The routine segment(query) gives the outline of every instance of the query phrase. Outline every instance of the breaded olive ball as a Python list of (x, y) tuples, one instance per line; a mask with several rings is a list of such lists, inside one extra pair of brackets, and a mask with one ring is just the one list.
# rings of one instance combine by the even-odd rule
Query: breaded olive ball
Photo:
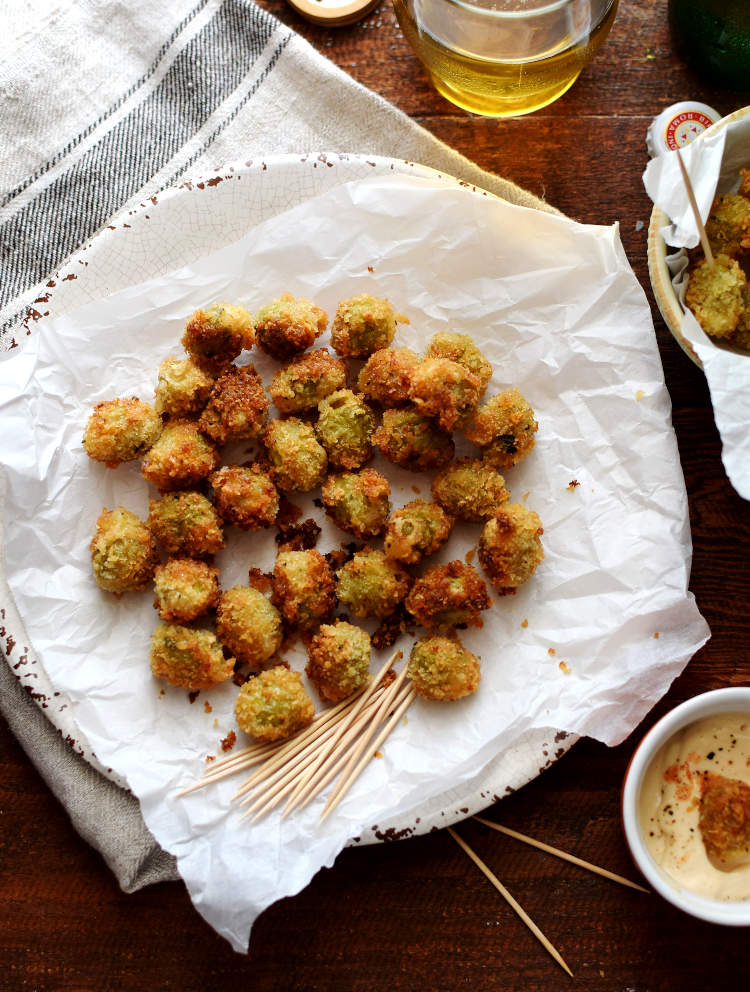
[(543, 532), (541, 521), (537, 514), (523, 505), (515, 503), (499, 507), (485, 525), (480, 536), (478, 550), (479, 562), (491, 584), (502, 594), (513, 593), (516, 588), (529, 579), (543, 559), (544, 554), (540, 539)]
[(447, 564), (432, 566), (415, 582), (405, 602), (406, 608), (420, 625), (427, 628), (448, 628), (462, 625), (482, 627), (481, 612), (491, 606), (485, 583), (475, 568), (460, 561), (453, 561)]
[(436, 420), (439, 427), (446, 431), (451, 431), (463, 425), (471, 415), (479, 403), (481, 395), (481, 383), (479, 378), (461, 364), (445, 358), (425, 358), (413, 372), (410, 390), (410, 398), (420, 413)]
[(480, 395), (484, 394), (492, 377), (493, 371), (491, 363), (487, 360), (470, 336), (462, 333), (454, 332), (438, 332), (430, 339), (426, 353), (426, 358), (441, 358), (448, 359), (463, 366), (480, 380)]
[(411, 581), (410, 576), (396, 563), (388, 559), (383, 551), (375, 550), (365, 547), (356, 553), (337, 573), (337, 594), (340, 601), (352, 615), (359, 618), (372, 617), (382, 618), (390, 615), (407, 594)]
[(394, 338), (396, 327), (396, 316), (388, 300), (374, 297), (367, 293), (339, 302), (331, 329), (331, 341), (336, 352), (344, 357), (357, 358), (366, 358), (376, 351), (389, 346)]
[(91, 459), (105, 463), (111, 469), (123, 463), (143, 456), (159, 438), (162, 430), (162, 420), (151, 406), (135, 397), (102, 401), (95, 406), (86, 426), (83, 441), (84, 448)]
[(503, 476), (491, 466), (478, 459), (466, 457), (450, 463), (434, 479), (432, 485), (432, 496), (451, 516), (471, 522), (480, 522), (491, 516), (496, 507), (508, 501), (510, 497)]
[(244, 530), (256, 530), (269, 527), (275, 523), (279, 510), (279, 494), (269, 475), (256, 464), (249, 467), (233, 464), (221, 468), (212, 474), (209, 479), (213, 492), (214, 505), (225, 522)]
[(334, 576), (330, 566), (323, 555), (315, 549), (280, 551), (274, 566), (272, 585), (272, 602), (280, 611), (283, 618), (290, 626), (307, 630), (329, 620), (336, 606), (336, 597)]
[(169, 356), (159, 365), (157, 386), (155, 392), (155, 408), (158, 413), (179, 417), (200, 414), (206, 404), (214, 382), (213, 377), (200, 368), (190, 359), (179, 359)]
[(376, 351), (368, 358), (358, 377), (358, 388), (367, 398), (385, 408), (400, 406), (408, 402), (412, 375), (420, 360), (413, 351), (405, 347), (398, 348), (383, 348)]
[(314, 704), (304, 687), (301, 674), (280, 665), (261, 672), (244, 683), (235, 702), (234, 710), (237, 723), (241, 730), (258, 741), (269, 742), (287, 739), (306, 727), (313, 721), (315, 710)]
[(218, 303), (206, 309), (199, 309), (188, 318), (181, 342), (185, 350), (195, 363), (207, 372), (215, 375), (241, 354), (242, 350), (252, 348), (255, 336), (252, 316), (243, 306)]
[(314, 342), (326, 329), (328, 318), (324, 310), (304, 298), (295, 299), (291, 294), (284, 293), (280, 298), (258, 310), (255, 319), (256, 338), (259, 348), (278, 360), (282, 361), (300, 353), (312, 346)]
[(706, 334), (719, 339), (732, 339), (743, 315), (744, 305), (744, 290), (747, 284), (747, 276), (738, 261), (723, 254), (717, 254), (711, 266), (704, 257), (690, 269), (685, 301)]
[(305, 671), (323, 699), (335, 702), (342, 700), (368, 683), (370, 679), (369, 669), (371, 646), (370, 638), (366, 631), (345, 621), (337, 620), (334, 624), (322, 626), (312, 639), (308, 648), (309, 659)]
[(159, 561), (156, 544), (149, 528), (133, 513), (120, 506), (110, 511), (104, 510), (96, 522), (96, 528), (90, 547), (94, 577), (99, 587), (118, 596), (129, 591), (138, 591), (147, 587), (153, 577), (155, 568)]
[(286, 491), (307, 492), (319, 487), (325, 477), (327, 466), (327, 456), (325, 450), (316, 439), (314, 429), (308, 424), (296, 418), (289, 418), (285, 420), (271, 420), (263, 436), (263, 442), (268, 452), (271, 468), (271, 477), (278, 487)]
[(475, 692), (479, 686), (481, 674), (478, 658), (464, 648), (458, 640), (440, 636), (428, 636), (419, 640), (413, 645), (408, 665), (408, 672), (417, 695), (430, 700), (444, 702), (454, 701)]
[(374, 413), (361, 396), (347, 389), (342, 389), (335, 392), (321, 402), (318, 407), (319, 414), (315, 429), (318, 439), (327, 452), (329, 466), (350, 469), (360, 468), (372, 456), (373, 450), (372, 438), (377, 423)]
[(238, 660), (258, 668), (279, 650), (282, 642), (282, 626), (279, 612), (262, 593), (252, 587), (234, 586), (221, 595), (217, 610), (216, 630), (219, 638), (224, 646), (235, 655)]
[(162, 620), (186, 623), (207, 612), (216, 606), (220, 594), (218, 576), (218, 569), (203, 562), (190, 558), (172, 558), (165, 563), (156, 566), (154, 577), (155, 589), (154, 605)]
[(531, 451), (535, 442), (534, 435), (538, 428), (533, 409), (516, 388), (511, 388), (493, 396), (477, 410), (465, 430), (466, 438), (481, 447), (483, 460), (497, 469), (504, 469), (514, 466)]
[(335, 391), (346, 386), (347, 370), (343, 361), (323, 348), (298, 357), (274, 373), (269, 388), (271, 398), (279, 411), (286, 414), (299, 412), (316, 408), (320, 401)]
[(373, 437), (374, 442), (386, 459), (403, 468), (418, 472), (440, 468), (453, 458), (455, 450), (454, 442), (450, 434), (438, 428), (432, 420), (418, 412), (414, 407), (385, 410), (381, 423), (376, 430)]
[(421, 499), (410, 502), (393, 513), (386, 524), (384, 546), (386, 557), (404, 564), (414, 564), (438, 550), (447, 540), (451, 533), (454, 521), (438, 504)]
[(161, 548), (167, 553), (197, 557), (214, 554), (225, 546), (225, 539), (220, 518), (216, 510), (206, 496), (194, 491), (187, 491), (166, 494), (157, 500), (150, 500), (148, 525)]
[(166, 424), (158, 440), (152, 447), (142, 462), (141, 471), (144, 478), (162, 492), (192, 487), (206, 477), (219, 465), (220, 456), (216, 447), (198, 428), (194, 421), (183, 419), (174, 419)]
[(252, 365), (237, 367), (233, 365), (223, 371), (215, 381), (206, 406), (198, 421), (198, 427), (218, 445), (224, 445), (231, 441), (259, 436), (266, 423), (270, 401), (257, 372)]
[(379, 535), (383, 530), (390, 511), (390, 485), (385, 476), (373, 469), (365, 468), (358, 472), (347, 472), (329, 476), (322, 488), (322, 497), (328, 517), (339, 527), (359, 539)]
[(172, 623), (158, 625), (152, 636), (150, 653), (151, 671), (155, 677), (164, 679), (173, 686), (190, 690), (210, 689), (215, 685), (229, 679), (233, 673), (235, 659), (226, 657), (219, 641), (212, 631), (192, 628)]

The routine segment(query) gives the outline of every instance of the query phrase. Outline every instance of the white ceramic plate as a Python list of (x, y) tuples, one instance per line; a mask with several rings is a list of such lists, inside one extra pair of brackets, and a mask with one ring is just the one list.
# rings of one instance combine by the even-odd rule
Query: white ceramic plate
[[(397, 173), (435, 178), (447, 185), (466, 187), (466, 183), (410, 162), (366, 156), (322, 153), (302, 156), (280, 156), (234, 164), (201, 181), (186, 182), (121, 213), (46, 284), (44, 316), (56, 317), (114, 292), (170, 272), (238, 239), (256, 225), (337, 185), (373, 175)], [(354, 842), (367, 843), (419, 834), (453, 823), (483, 809), (532, 780), (569, 749), (578, 738), (552, 729), (527, 734), (514, 747), (492, 759), (479, 778), (438, 797), (407, 820), (373, 826)], [(3, 636), (9, 639), (8, 661), (23, 685), (66, 739), (95, 767), (118, 784), (123, 784), (110, 769), (102, 768), (74, 720), (66, 697), (55, 691), (41, 665), (28, 649), (29, 640), (2, 578)]]

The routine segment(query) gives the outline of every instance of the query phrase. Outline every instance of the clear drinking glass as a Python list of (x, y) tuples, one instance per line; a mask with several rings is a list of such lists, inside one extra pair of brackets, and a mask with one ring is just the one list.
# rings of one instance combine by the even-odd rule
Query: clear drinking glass
[(449, 101), (473, 113), (491, 117), (508, 117), (526, 114), (549, 104), (566, 92), (606, 39), (614, 19), (618, 0), (446, 0), (393, 0), (397, 17), (404, 34), (425, 68), (433, 85)]

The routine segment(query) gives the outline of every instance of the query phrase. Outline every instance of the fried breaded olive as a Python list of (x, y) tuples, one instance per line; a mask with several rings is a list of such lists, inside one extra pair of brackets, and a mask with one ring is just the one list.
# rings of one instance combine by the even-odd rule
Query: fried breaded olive
[(86, 426), (83, 441), (84, 448), (91, 459), (105, 463), (111, 469), (123, 463), (143, 456), (157, 440), (162, 430), (162, 420), (151, 406), (135, 397), (102, 401), (95, 406)]
[(221, 520), (208, 498), (197, 492), (188, 491), (166, 494), (157, 500), (151, 500), (148, 525), (161, 548), (169, 554), (177, 554), (195, 557), (214, 554), (225, 546), (225, 541)]
[(295, 413), (316, 408), (321, 400), (346, 385), (347, 373), (345, 362), (329, 353), (327, 349), (323, 348), (298, 357), (274, 373), (269, 388), (270, 395), (278, 410), (283, 413)]
[(257, 311), (255, 320), (257, 346), (280, 362), (304, 351), (325, 331), (328, 321), (326, 312), (307, 299), (301, 298), (295, 299), (290, 293), (284, 293), (280, 298), (262, 307)]
[(96, 523), (96, 528), (90, 547), (94, 578), (101, 589), (119, 595), (129, 591), (136, 591), (146, 588), (153, 577), (155, 568), (159, 561), (156, 544), (149, 528), (133, 513), (119, 506), (110, 511), (104, 509)]
[(710, 773), (702, 778), (699, 818), (699, 827), (707, 856), (712, 865), (720, 871), (729, 872), (750, 863), (750, 786), (742, 780), (729, 778), (715, 773)]
[(272, 586), (272, 601), (288, 624), (296, 628), (309, 629), (316, 626), (330, 618), (336, 605), (335, 581), (331, 568), (324, 556), (314, 549), (280, 551), (274, 566)]
[(477, 657), (464, 648), (458, 640), (440, 636), (429, 636), (419, 640), (413, 645), (408, 665), (408, 672), (417, 695), (433, 701), (453, 701), (474, 693), (478, 688), (481, 677), (480, 665)]
[(418, 499), (410, 502), (393, 513), (387, 522), (385, 531), (384, 548), (387, 557), (404, 564), (414, 564), (438, 550), (450, 536), (454, 521), (438, 504), (426, 500)]
[(685, 297), (685, 302), (706, 334), (719, 339), (728, 338), (735, 332), (743, 310), (743, 289), (746, 283), (746, 276), (738, 262), (726, 255), (716, 255), (712, 268), (704, 258), (690, 271)]
[(371, 648), (370, 638), (366, 631), (345, 621), (337, 620), (333, 625), (322, 625), (311, 641), (308, 648), (309, 659), (305, 671), (323, 699), (335, 702), (342, 700), (368, 683), (370, 679), (369, 669)]
[(359, 539), (379, 535), (384, 528), (390, 509), (390, 486), (388, 480), (382, 474), (371, 468), (365, 468), (358, 472), (347, 472), (329, 476), (322, 488), (322, 497), (328, 516), (337, 526)]
[(327, 452), (329, 466), (351, 469), (358, 469), (372, 456), (373, 450), (372, 438), (377, 422), (373, 411), (364, 401), (362, 397), (347, 389), (342, 389), (335, 392), (321, 402), (318, 407), (319, 414), (315, 429), (318, 439)]
[(412, 375), (410, 390), (410, 398), (420, 413), (436, 420), (439, 427), (446, 431), (450, 431), (464, 424), (476, 408), (481, 396), (480, 379), (461, 364), (445, 358), (426, 358), (417, 366)]
[(405, 602), (406, 607), (419, 624), (427, 628), (447, 628), (462, 625), (482, 627), (480, 612), (490, 607), (491, 603), (484, 581), (473, 567), (460, 561), (452, 561), (447, 564), (432, 566), (415, 582)]
[(199, 367), (212, 374), (216, 374), (238, 357), (244, 349), (251, 349), (255, 335), (252, 316), (243, 306), (218, 303), (206, 309), (199, 309), (188, 318), (181, 342), (186, 352)]
[(487, 360), (470, 336), (462, 333), (454, 332), (438, 332), (430, 339), (426, 353), (426, 358), (443, 358), (448, 359), (461, 365), (480, 379), (480, 396), (485, 392), (492, 377), (493, 372), (491, 363)]
[(733, 194), (726, 194), (715, 199), (705, 225), (706, 232), (713, 255), (726, 255), (733, 258), (740, 257), (750, 251), (750, 201), (744, 196)]
[(210, 689), (215, 685), (228, 680), (233, 674), (235, 659), (226, 657), (219, 641), (212, 631), (192, 628), (172, 623), (158, 625), (152, 636), (150, 653), (151, 671), (155, 677), (164, 679), (173, 686), (190, 690)]
[(165, 563), (156, 566), (154, 577), (155, 589), (154, 605), (162, 620), (186, 623), (207, 612), (217, 605), (220, 593), (217, 568), (191, 558), (172, 558)]
[(314, 718), (315, 708), (312, 700), (304, 687), (301, 674), (280, 665), (261, 672), (244, 683), (235, 702), (234, 711), (237, 723), (241, 730), (258, 741), (271, 742), (289, 738), (310, 724)]
[(498, 470), (514, 466), (532, 450), (535, 442), (534, 435), (538, 428), (533, 409), (516, 388), (510, 388), (493, 396), (477, 410), (465, 431), (466, 438), (481, 447), (483, 460)]
[(750, 350), (750, 285), (746, 282), (741, 291), (742, 297), (743, 307), (735, 330), (729, 339), (732, 344), (745, 350)]
[(279, 511), (279, 494), (269, 475), (257, 463), (249, 467), (234, 464), (222, 467), (210, 476), (209, 481), (212, 487), (214, 504), (224, 521), (243, 530), (256, 530), (272, 526), (275, 522)]
[(368, 293), (339, 302), (331, 329), (331, 341), (335, 351), (344, 357), (359, 358), (366, 358), (374, 352), (390, 345), (394, 337), (396, 329), (396, 315), (388, 300), (374, 297)]
[(270, 420), (263, 437), (263, 442), (268, 452), (271, 468), (271, 477), (278, 487), (286, 491), (308, 492), (318, 487), (325, 477), (327, 466), (327, 454), (316, 438), (314, 430), (310, 425), (296, 418), (289, 418), (285, 420)]
[(433, 481), (431, 490), (433, 498), (453, 517), (472, 522), (478, 522), (490, 517), (497, 506), (508, 501), (510, 495), (505, 486), (505, 480), (496, 469), (478, 459), (466, 457), (452, 462), (442, 470)]
[(213, 385), (208, 401), (198, 421), (198, 427), (218, 445), (223, 445), (231, 441), (259, 436), (266, 423), (270, 400), (264, 389), (260, 376), (252, 365), (238, 367), (231, 365), (220, 374)]
[(412, 407), (385, 410), (381, 423), (373, 434), (373, 441), (386, 459), (403, 468), (413, 471), (429, 471), (443, 466), (453, 458), (455, 447), (451, 434), (439, 429), (435, 423)]
[(370, 355), (360, 372), (358, 379), (358, 388), (367, 398), (385, 408), (403, 405), (408, 401), (412, 375), (420, 360), (413, 351), (405, 347), (398, 348), (381, 348)]
[(485, 525), (480, 536), (478, 550), (479, 561), (490, 583), (502, 594), (510, 593), (530, 578), (544, 557), (540, 538), (543, 530), (539, 515), (521, 504), (510, 503), (498, 508)]
[(191, 487), (207, 477), (219, 464), (220, 456), (216, 447), (198, 428), (194, 420), (174, 419), (166, 424), (158, 440), (152, 447), (142, 462), (141, 471), (144, 478), (162, 492)]
[(173, 357), (168, 357), (159, 365), (157, 386), (155, 392), (155, 408), (158, 413), (179, 416), (197, 415), (202, 411), (208, 399), (213, 383), (213, 377), (200, 368), (190, 358), (181, 360)]
[(236, 656), (237, 660), (247, 663), (252, 667), (259, 667), (279, 650), (282, 642), (281, 616), (275, 606), (259, 591), (248, 586), (234, 586), (221, 595), (217, 609), (216, 628), (218, 636), (224, 646)]
[(396, 563), (388, 559), (383, 551), (375, 550), (365, 547), (356, 553), (351, 560), (344, 564), (337, 573), (337, 594), (340, 601), (356, 618), (375, 617), (387, 617), (406, 596), (411, 582), (410, 576)]

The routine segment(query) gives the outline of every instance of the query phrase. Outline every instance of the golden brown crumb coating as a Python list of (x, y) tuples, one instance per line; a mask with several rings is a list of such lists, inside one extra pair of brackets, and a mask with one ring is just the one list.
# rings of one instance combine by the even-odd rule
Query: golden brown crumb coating
[(165, 493), (159, 500), (151, 500), (148, 525), (161, 548), (167, 553), (197, 557), (214, 554), (226, 545), (220, 517), (206, 496), (194, 491)]
[(426, 353), (426, 358), (446, 358), (463, 366), (480, 380), (480, 396), (485, 392), (492, 377), (493, 372), (491, 363), (487, 360), (470, 336), (459, 332), (438, 332), (430, 339)]
[(244, 530), (256, 530), (273, 526), (278, 515), (280, 502), (279, 494), (269, 475), (257, 463), (249, 467), (233, 464), (224, 466), (212, 474), (209, 479), (213, 492), (213, 502), (221, 517), (225, 522)]
[(480, 460), (467, 457), (451, 462), (434, 479), (432, 485), (432, 496), (450, 516), (472, 522), (479, 522), (491, 516), (497, 506), (508, 501), (510, 495), (505, 486), (505, 480), (496, 469)]
[(156, 566), (154, 577), (155, 591), (154, 605), (162, 620), (186, 623), (216, 607), (220, 594), (218, 576), (218, 569), (203, 562), (190, 558), (171, 558), (165, 563)]
[(285, 621), (293, 627), (307, 630), (329, 620), (336, 606), (336, 597), (334, 576), (330, 566), (323, 555), (315, 549), (305, 550), (286, 550), (279, 553), (274, 566), (272, 602), (280, 611)]
[(125, 592), (145, 589), (153, 577), (155, 568), (159, 561), (156, 544), (149, 528), (133, 513), (119, 506), (110, 511), (105, 509), (97, 520), (96, 528), (90, 547), (93, 571), (96, 582), (103, 590), (120, 595)]
[(328, 462), (326, 451), (317, 440), (313, 427), (297, 418), (291, 417), (285, 420), (270, 420), (262, 438), (269, 456), (271, 477), (278, 487), (285, 491), (308, 492), (320, 486), (325, 477)]
[(365, 403), (363, 397), (346, 388), (336, 391), (319, 403), (318, 410), (319, 414), (315, 429), (318, 439), (327, 452), (329, 466), (356, 470), (372, 457), (373, 450), (372, 438), (377, 421), (372, 409)]
[(300, 673), (289, 670), (283, 664), (261, 672), (244, 683), (235, 702), (234, 710), (237, 723), (241, 730), (258, 741), (269, 742), (287, 739), (306, 727), (313, 721), (315, 709), (314, 704), (304, 687)]
[(438, 504), (426, 500), (418, 499), (408, 503), (403, 507), (395, 511), (387, 521), (384, 540), (384, 549), (387, 557), (403, 564), (414, 564), (438, 550), (447, 540), (451, 533), (455, 521)]
[(746, 283), (746, 277), (738, 262), (726, 255), (719, 254), (715, 258), (715, 264), (712, 268), (705, 259), (701, 259), (690, 271), (685, 297), (685, 302), (706, 334), (716, 338), (729, 338), (736, 330), (743, 308), (743, 299), (742, 290)]
[(158, 625), (152, 636), (150, 656), (152, 674), (156, 677), (165, 679), (170, 685), (190, 690), (210, 689), (215, 685), (229, 679), (233, 673), (235, 658), (226, 658), (220, 643), (212, 631), (192, 628), (172, 623)]
[(715, 199), (705, 225), (710, 246), (714, 255), (722, 254), (736, 259), (750, 251), (750, 202), (744, 195), (726, 194)]
[(383, 551), (364, 547), (337, 571), (337, 594), (340, 601), (352, 615), (359, 618), (372, 617), (382, 618), (390, 615), (407, 594), (411, 583), (411, 577), (395, 562), (388, 559)]
[(378, 298), (368, 294), (361, 295), (342, 301), (338, 305), (331, 329), (331, 341), (336, 352), (344, 357), (357, 358), (366, 358), (379, 349), (388, 347), (394, 338), (396, 327), (396, 315), (387, 299)]
[(370, 355), (360, 372), (358, 379), (358, 387), (361, 393), (370, 400), (385, 408), (400, 406), (408, 403), (412, 374), (421, 360), (410, 348), (400, 347), (398, 348), (382, 348)]
[(701, 793), (699, 819), (699, 827), (708, 859), (717, 870), (728, 872), (750, 864), (750, 786), (742, 780), (729, 778), (714, 773), (704, 776), (701, 782)]
[(371, 648), (370, 638), (366, 631), (345, 621), (337, 620), (334, 624), (321, 626), (309, 645), (306, 673), (323, 699), (334, 703), (344, 699), (368, 683), (370, 679), (369, 669)]
[(410, 390), (410, 398), (420, 413), (436, 420), (439, 427), (446, 431), (451, 431), (464, 424), (476, 408), (481, 396), (481, 383), (479, 378), (461, 364), (445, 358), (425, 358), (413, 372)]
[(306, 351), (324, 331), (328, 322), (328, 317), (324, 310), (304, 298), (295, 299), (290, 293), (284, 293), (280, 298), (257, 310), (255, 320), (257, 346), (280, 362)]
[(498, 508), (485, 525), (480, 536), (478, 551), (479, 562), (488, 579), (500, 594), (510, 593), (530, 578), (544, 557), (541, 541), (543, 530), (539, 516), (533, 511), (521, 504), (507, 504)]
[(279, 411), (286, 414), (315, 409), (321, 401), (335, 391), (346, 386), (347, 370), (344, 361), (322, 348), (294, 359), (288, 364), (274, 373), (269, 388), (271, 398)]
[(216, 628), (218, 636), (222, 643), (237, 659), (254, 667), (259, 667), (279, 650), (282, 642), (282, 626), (279, 612), (262, 593), (252, 587), (234, 586), (221, 595), (217, 610)]
[(428, 471), (442, 467), (454, 457), (455, 445), (450, 433), (442, 430), (429, 418), (423, 415), (412, 407), (385, 410), (381, 423), (373, 434), (373, 440), (385, 458), (398, 466), (415, 472)]
[(208, 401), (198, 421), (198, 427), (218, 445), (224, 445), (231, 441), (259, 436), (266, 423), (270, 402), (259, 375), (252, 365), (238, 367), (231, 365), (220, 374), (213, 385)]
[(498, 470), (514, 466), (532, 450), (538, 425), (532, 408), (517, 389), (511, 388), (493, 396), (477, 410), (465, 430), (466, 438), (481, 447), (484, 461)]
[(142, 462), (141, 471), (144, 478), (162, 492), (192, 487), (205, 478), (219, 465), (220, 457), (217, 448), (199, 429), (194, 421), (175, 418), (166, 424), (158, 440), (152, 447)]
[(407, 609), (419, 624), (427, 628), (448, 628), (463, 625), (481, 627), (483, 622), (480, 613), (490, 607), (491, 603), (485, 584), (478, 572), (471, 566), (456, 560), (443, 565), (429, 567), (422, 576), (415, 581), (405, 603)]
[(473, 693), (478, 689), (481, 677), (480, 665), (477, 657), (464, 648), (458, 640), (441, 636), (430, 636), (419, 639), (413, 646), (408, 665), (408, 672), (417, 695), (430, 700), (444, 702), (454, 701)]
[(218, 303), (206, 309), (199, 309), (188, 318), (181, 342), (191, 359), (202, 369), (211, 374), (215, 375), (239, 356), (244, 349), (250, 349), (254, 341), (254, 328), (251, 314), (243, 306)]
[(200, 414), (208, 399), (213, 383), (213, 377), (200, 368), (190, 359), (179, 359), (169, 356), (158, 367), (158, 378), (155, 394), (155, 408), (158, 413), (181, 417)]
[(322, 488), (322, 497), (328, 517), (339, 527), (361, 540), (382, 533), (390, 510), (390, 485), (385, 476), (373, 469), (366, 468), (356, 472), (347, 472), (329, 476)]
[(105, 463), (107, 467), (114, 468), (123, 463), (143, 456), (157, 440), (162, 430), (161, 419), (152, 407), (135, 397), (102, 401), (95, 406), (86, 426), (83, 441), (84, 448), (91, 459)]

